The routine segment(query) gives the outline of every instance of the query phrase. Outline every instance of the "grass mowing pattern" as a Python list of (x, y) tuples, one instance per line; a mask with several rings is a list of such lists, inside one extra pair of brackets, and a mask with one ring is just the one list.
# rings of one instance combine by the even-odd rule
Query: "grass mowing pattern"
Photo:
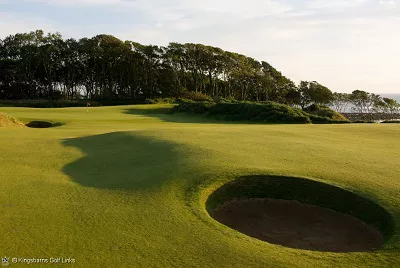
[[(307, 125), (274, 125), (228, 124), (182, 114), (164, 114), (159, 110), (173, 107), (166, 105), (115, 107), (52, 109), (0, 108), (0, 112), (4, 112), (24, 122), (36, 120), (66, 123), (61, 127), (48, 129), (0, 128), (0, 227), (4, 238), (0, 244), (0, 253), (6, 256), (45, 257), (57, 256), (76, 258), (76, 267), (388, 267), (399, 267), (400, 251), (400, 168), (397, 164), (400, 160), (400, 126), (395, 124)], [(337, 254), (294, 250), (262, 242), (233, 231), (210, 217), (205, 208), (206, 197), (222, 185), (238, 177), (252, 174), (281, 174), (299, 177), (319, 178), (322, 182), (338, 186), (374, 201), (392, 214), (395, 224), (394, 233), (381, 250), (373, 253), (355, 253)]]
[(372, 226), (381, 231), (387, 241), (391, 237), (394, 231), (394, 223), (391, 215), (381, 207), (375, 203), (367, 199), (337, 187), (325, 184), (320, 182), (299, 178), (275, 176), (249, 176), (240, 178), (223, 186), (210, 195), (206, 203), (207, 211), (211, 213), (216, 207), (229, 200), (238, 199), (266, 198), (288, 200), (296, 200), (304, 203), (328, 208), (360, 219)]

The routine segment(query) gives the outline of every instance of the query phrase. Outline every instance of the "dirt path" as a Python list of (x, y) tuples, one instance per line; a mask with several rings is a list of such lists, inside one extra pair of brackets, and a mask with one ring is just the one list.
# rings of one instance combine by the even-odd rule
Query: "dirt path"
[(342, 252), (355, 252), (368, 251), (379, 247), (383, 245), (384, 239), (379, 231), (360, 220), (351, 216), (339, 213), (329, 209), (301, 203), (297, 201), (291, 201), (267, 199), (251, 199), (247, 200), (240, 200), (230, 201), (219, 207), (211, 213), (211, 216), (218, 221), (232, 228), (250, 236), (270, 243), (277, 244), (293, 248), (319, 251)]

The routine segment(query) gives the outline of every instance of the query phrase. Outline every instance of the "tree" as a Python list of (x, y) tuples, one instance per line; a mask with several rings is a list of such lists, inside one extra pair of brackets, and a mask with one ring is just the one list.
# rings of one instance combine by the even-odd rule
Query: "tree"
[(374, 105), (378, 101), (380, 97), (377, 95), (363, 91), (359, 90), (354, 90), (350, 96), (350, 100), (353, 105), (352, 109), (356, 112), (360, 114), (365, 118), (372, 119), (371, 113), (372, 113)]
[(399, 115), (400, 113), (400, 102), (399, 104), (396, 100), (388, 98), (383, 98), (383, 102), (385, 103), (386, 108), (386, 112), (390, 115), (391, 119), (395, 119), (396, 115)]
[(333, 100), (332, 98), (331, 104), (333, 107), (333, 109), (340, 113), (341, 113), (345, 112), (350, 102), (350, 94), (342, 93), (335, 93), (337, 92), (333, 93)]
[(329, 104), (333, 99), (333, 94), (331, 90), (315, 81), (311, 82), (305, 81), (301, 81), (298, 90), (300, 93), (300, 105), (303, 109), (311, 104)]

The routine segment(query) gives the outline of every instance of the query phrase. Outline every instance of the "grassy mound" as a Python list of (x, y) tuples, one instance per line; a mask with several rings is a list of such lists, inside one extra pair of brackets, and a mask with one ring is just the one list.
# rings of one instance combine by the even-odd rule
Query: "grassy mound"
[(350, 121), (345, 117), (341, 114), (325, 106), (322, 106), (313, 104), (309, 107), (303, 110), (307, 113), (310, 114), (310, 119), (311, 119), (313, 123), (318, 124), (325, 123), (323, 124), (336, 123), (334, 124), (343, 123), (350, 123)]
[(312, 123), (317, 124), (335, 124), (350, 123), (350, 121), (342, 115), (324, 106), (313, 105), (304, 110), (293, 108), (289, 106), (273, 102), (266, 102), (258, 103), (250, 102), (222, 101), (217, 103), (213, 102), (197, 102), (186, 100), (180, 102), (180, 104), (174, 108), (173, 112), (181, 112), (203, 114), (219, 118), (220, 119), (230, 121), (250, 121), (268, 123), (302, 124)]
[(23, 127), (23, 124), (18, 120), (17, 119), (7, 115), (8, 114), (2, 113), (0, 113), (0, 127)]
[(258, 103), (244, 102), (230, 103), (222, 102), (218, 103), (212, 102), (200, 102), (184, 101), (174, 108), (173, 112), (184, 112), (189, 113), (204, 114), (228, 121), (249, 121), (269, 123), (279, 123), (302, 124), (311, 123), (309, 117), (299, 109), (295, 109), (288, 106), (272, 102)]
[(394, 222), (392, 216), (384, 209), (377, 204), (367, 199), (334, 186), (306, 179), (276, 176), (250, 176), (246, 177), (242, 177), (221, 187), (211, 194), (206, 203), (206, 210), (210, 213), (217, 207), (227, 201), (238, 199), (261, 198), (267, 198), (285, 200), (293, 200), (334, 210), (344, 214), (350, 215), (359, 219), (379, 230), (387, 241), (393, 235), (394, 229)]

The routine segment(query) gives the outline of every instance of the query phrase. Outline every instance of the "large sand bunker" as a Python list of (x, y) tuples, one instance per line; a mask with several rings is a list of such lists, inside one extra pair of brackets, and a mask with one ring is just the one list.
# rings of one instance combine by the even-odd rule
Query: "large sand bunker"
[(359, 252), (375, 250), (381, 248), (386, 240), (391, 236), (394, 227), (392, 216), (374, 202), (337, 187), (306, 179), (271, 176), (251, 176), (238, 179), (221, 187), (211, 194), (206, 204), (209, 214), (217, 221), (233, 229), (250, 236), (267, 242), (292, 248), (318, 251), (339, 252)]

